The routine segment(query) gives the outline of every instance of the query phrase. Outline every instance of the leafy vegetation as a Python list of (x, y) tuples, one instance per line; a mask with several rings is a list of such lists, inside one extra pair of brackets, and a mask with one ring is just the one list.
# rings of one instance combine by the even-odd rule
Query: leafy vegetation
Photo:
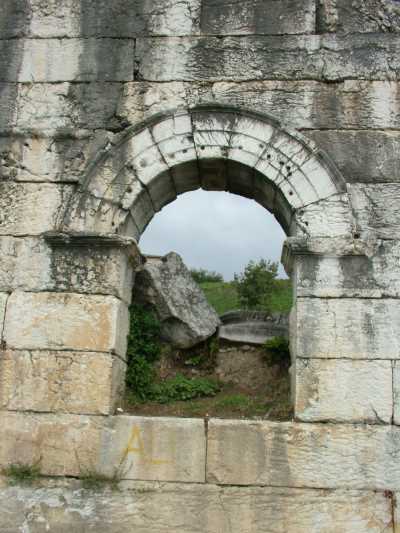
[(277, 364), (282, 367), (288, 367), (290, 364), (290, 359), (289, 342), (286, 338), (282, 337), (275, 337), (265, 342), (264, 346), (266, 351), (265, 358), (269, 364), (273, 365)]
[(195, 282), (199, 284), (210, 282), (223, 282), (223, 277), (221, 274), (214, 271), (210, 271), (201, 268), (199, 269), (191, 268), (190, 272)]
[(278, 263), (262, 259), (259, 261), (250, 261), (240, 275), (235, 274), (234, 281), (238, 294), (240, 305), (246, 309), (258, 309), (269, 310), (270, 300), (272, 294), (275, 288), (275, 282), (278, 272)]
[[(131, 305), (130, 331), (128, 337), (126, 385), (129, 403), (137, 403), (149, 401), (161, 403), (183, 400), (187, 400), (204, 396), (213, 396), (218, 392), (219, 386), (217, 382), (206, 378), (188, 378), (181, 374), (178, 374), (172, 378), (158, 382), (154, 366), (155, 362), (159, 359), (162, 347), (159, 339), (160, 335), (160, 325), (154, 313), (150, 310), (137, 305)], [(201, 354), (194, 353), (191, 362), (188, 358), (189, 363), (201, 364)], [(215, 342), (212, 338), (207, 347), (210, 354), (215, 350)]]
[(8, 477), (11, 483), (27, 484), (31, 484), (35, 481), (41, 476), (40, 461), (34, 464), (16, 463), (4, 468), (2, 472), (4, 476)]
[(121, 480), (121, 476), (119, 472), (113, 473), (115, 474), (111, 476), (107, 476), (102, 474), (95, 470), (88, 470), (81, 473), (80, 476), (81, 481), (84, 488), (90, 490), (99, 490), (107, 487), (117, 491), (118, 485)]
[(228, 311), (240, 309), (238, 293), (236, 287), (233, 282), (219, 282), (217, 283), (211, 282), (201, 283), (200, 285), (205, 294), (206, 297), (211, 306), (215, 309), (218, 314), (221, 315)]

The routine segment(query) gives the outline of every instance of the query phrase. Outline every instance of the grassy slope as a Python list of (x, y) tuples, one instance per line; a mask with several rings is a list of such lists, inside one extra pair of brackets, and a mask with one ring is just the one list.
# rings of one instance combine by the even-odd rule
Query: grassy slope
[[(216, 310), (219, 315), (231, 310), (240, 309), (239, 299), (234, 284), (230, 282), (208, 282), (200, 284), (209, 302)], [(290, 280), (277, 280), (276, 283), (277, 286), (275, 291), (271, 298), (271, 307), (273, 312), (289, 313), (292, 303), (292, 289)]]

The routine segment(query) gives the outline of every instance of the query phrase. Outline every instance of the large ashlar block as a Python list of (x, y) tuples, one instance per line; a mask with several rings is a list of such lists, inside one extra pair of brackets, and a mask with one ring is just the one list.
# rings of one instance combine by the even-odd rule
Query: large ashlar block
[(332, 358), (371, 359), (400, 359), (400, 299), (363, 299), (351, 298), (331, 299), (309, 298), (298, 298), (296, 305), (297, 318), (296, 323), (295, 342), (292, 346), (295, 356), (302, 358)]
[(15, 411), (56, 412), (62, 412), (82, 414), (113, 414), (115, 407), (121, 396), (124, 382), (124, 373), (126, 364), (118, 357), (107, 354), (80, 352), (16, 351), (6, 350), (0, 353), (0, 408)]
[(61, 476), (82, 476), (89, 471), (95, 471), (104, 475), (117, 475), (123, 479), (173, 481), (205, 483), (205, 468), (206, 446), (204, 420), (198, 419), (147, 418), (130, 416), (101, 417), (60, 414), (22, 414), (3, 411), (0, 416), (5, 438), (0, 444), (0, 466), (20, 462), (33, 464), (41, 458), (41, 467), (43, 474)]
[(320, 421), (347, 422), (382, 423), (391, 424), (393, 410), (392, 361), (373, 361), (302, 359), (297, 358), (295, 364), (295, 413), (296, 419), (307, 422)]
[(259, 421), (218, 420), (211, 419), (208, 426), (207, 482), (225, 485), (259, 485), (288, 487), (343, 488), (379, 490), (396, 490), (400, 483), (400, 466), (398, 460), (398, 451), (400, 439), (400, 430), (394, 426), (335, 424), (302, 424), (290, 422), (278, 423)]
[(296, 290), (297, 296), (311, 296), (323, 298), (336, 297), (355, 297), (374, 298), (391, 297), (396, 298), (400, 296), (400, 273), (398, 267), (400, 259), (400, 241), (392, 240), (393, 241), (378, 240), (373, 248), (362, 255), (345, 255), (339, 256), (305, 255), (296, 257), (294, 263), (294, 278), (296, 282)]
[(121, 484), (120, 490), (96, 492), (82, 490), (78, 481), (70, 480), (56, 483), (43, 481), (36, 487), (10, 487), (3, 484), (0, 489), (0, 511), (4, 531), (22, 531), (24, 527), (34, 530), (37, 524), (46, 524), (50, 531), (72, 531), (80, 533), (93, 530), (99, 533), (169, 533), (178, 531), (182, 533), (256, 533), (261, 532), (288, 533), (392, 533), (392, 501), (382, 493), (356, 491), (305, 490), (285, 488), (239, 487), (218, 487), (214, 485), (138, 482)]
[(103, 448), (100, 454), (98, 468), (107, 474), (112, 475), (117, 466), (120, 470), (123, 479), (133, 479), (167, 481), (205, 482), (205, 470), (206, 448), (204, 420), (200, 419), (154, 418), (118, 416), (111, 419), (108, 428), (107, 434), (103, 434)]
[(26, 350), (64, 350), (110, 352), (125, 357), (129, 316), (126, 304), (112, 296), (88, 295), (69, 293), (32, 293), (16, 291), (9, 298), (4, 330), (4, 340), (9, 348)]
[[(9, 50), (14, 62), (9, 65), (7, 55), (0, 55), (0, 64), (1, 68), (0, 81), (30, 83), (36, 82), (91, 81), (133, 81), (134, 47), (133, 40), (123, 39), (26, 39), (20, 40), (16, 39), (9, 42)], [(18, 52), (22, 44), (22, 65), (17, 64)]]
[(58, 211), (63, 203), (67, 201), (72, 191), (72, 186), (68, 185), (37, 183), (4, 182), (0, 184), (0, 235), (36, 235), (53, 229)]

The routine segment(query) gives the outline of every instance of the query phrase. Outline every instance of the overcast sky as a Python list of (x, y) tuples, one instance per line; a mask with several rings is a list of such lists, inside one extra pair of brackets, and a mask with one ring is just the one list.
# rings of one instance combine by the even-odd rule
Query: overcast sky
[[(143, 253), (161, 255), (174, 251), (180, 254), (187, 266), (212, 270), (222, 273), (226, 280), (231, 280), (235, 272), (239, 274), (250, 260), (264, 258), (276, 261), (280, 260), (282, 246), (285, 236), (276, 219), (266, 210), (254, 201), (225, 192), (209, 192), (199, 190), (181, 195), (154, 217), (140, 240), (140, 247)], [(284, 275), (282, 267), (279, 274)]]

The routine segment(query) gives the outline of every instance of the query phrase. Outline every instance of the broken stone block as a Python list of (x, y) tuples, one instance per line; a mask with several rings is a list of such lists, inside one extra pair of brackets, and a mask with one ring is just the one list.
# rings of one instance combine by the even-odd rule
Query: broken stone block
[(146, 262), (137, 274), (133, 298), (136, 303), (153, 306), (157, 316), (161, 323), (161, 334), (164, 340), (169, 342), (177, 348), (187, 349), (211, 337), (216, 331), (220, 323), (218, 315), (208, 303), (204, 294), (194, 281), (189, 271), (178, 254), (172, 252), (163, 257), (148, 257)]

